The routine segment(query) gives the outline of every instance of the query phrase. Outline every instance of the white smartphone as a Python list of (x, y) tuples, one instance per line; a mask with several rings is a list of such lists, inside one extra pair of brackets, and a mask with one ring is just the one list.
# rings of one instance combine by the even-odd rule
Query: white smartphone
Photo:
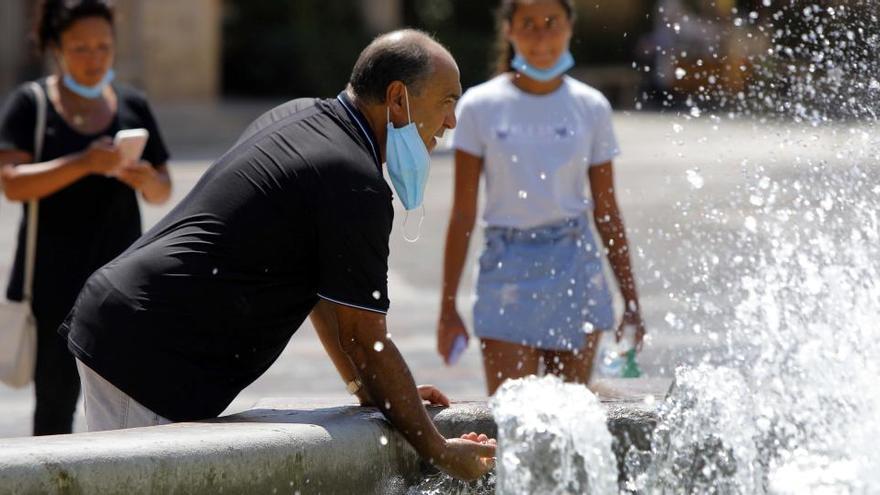
[(123, 155), (127, 161), (139, 161), (149, 137), (149, 133), (146, 129), (140, 128), (137, 129), (131, 129), (121, 130), (117, 132), (114, 138), (114, 145), (122, 151)]
[(463, 353), (467, 347), (467, 339), (463, 334), (459, 334), (455, 339), (451, 350), (448, 359), (448, 365), (451, 366), (456, 365)]

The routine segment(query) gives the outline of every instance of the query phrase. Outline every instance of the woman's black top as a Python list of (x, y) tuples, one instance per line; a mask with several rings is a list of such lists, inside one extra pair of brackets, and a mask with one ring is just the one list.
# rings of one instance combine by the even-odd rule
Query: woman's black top
[[(90, 175), (40, 200), (33, 308), (41, 328), (50, 325), (57, 327), (71, 308), (83, 284), (90, 274), (126, 249), (141, 233), (141, 216), (135, 191), (119, 180), (99, 175)], [(151, 134), (141, 158), (156, 167), (167, 162), (169, 155), (145, 96), (127, 86), (114, 84), (118, 102), (117, 112), (109, 126), (100, 133), (85, 135), (72, 128), (48, 101), (46, 107), (46, 127), (41, 162), (47, 161), (84, 150), (95, 140), (103, 136), (113, 137), (118, 130), (144, 127)], [(20, 150), (33, 153), (37, 110), (35, 96), (28, 84), (23, 84), (9, 96), (0, 114), (0, 150)], [(26, 202), (18, 233), (17, 247), (6, 296), (11, 300), (22, 300), (27, 209)], [(38, 81), (46, 93), (47, 87), (46, 78)]]

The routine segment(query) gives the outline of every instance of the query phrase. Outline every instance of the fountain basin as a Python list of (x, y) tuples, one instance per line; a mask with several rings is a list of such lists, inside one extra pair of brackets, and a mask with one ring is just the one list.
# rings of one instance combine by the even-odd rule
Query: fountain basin
[[(60, 494), (243, 493), (367, 493), (386, 494), (403, 493), (430, 469), (376, 409), (300, 399), (261, 400), (254, 408), (243, 413), (207, 421), (114, 431), (0, 440), (0, 494)], [(609, 429), (618, 440), (618, 461), (629, 444), (647, 450), (656, 418), (643, 393), (627, 393), (627, 388), (639, 388), (638, 380), (613, 385), (620, 394), (606, 398)], [(431, 415), (445, 437), (475, 431), (495, 435), (495, 425), (485, 402), (458, 402), (449, 408), (429, 407)]]

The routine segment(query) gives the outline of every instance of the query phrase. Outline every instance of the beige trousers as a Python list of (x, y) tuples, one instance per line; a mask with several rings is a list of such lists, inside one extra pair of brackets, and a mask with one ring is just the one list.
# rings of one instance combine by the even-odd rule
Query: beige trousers
[(87, 427), (90, 432), (152, 426), (172, 423), (167, 419), (162, 417), (140, 404), (78, 360), (76, 360), (81, 382)]

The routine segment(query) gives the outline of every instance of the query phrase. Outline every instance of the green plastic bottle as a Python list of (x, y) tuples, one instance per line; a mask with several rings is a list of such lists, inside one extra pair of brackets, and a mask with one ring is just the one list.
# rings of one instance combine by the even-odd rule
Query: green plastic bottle
[(634, 348), (627, 351), (626, 355), (626, 359), (621, 375), (622, 378), (639, 378), (642, 374), (637, 362), (636, 361), (636, 351)]

